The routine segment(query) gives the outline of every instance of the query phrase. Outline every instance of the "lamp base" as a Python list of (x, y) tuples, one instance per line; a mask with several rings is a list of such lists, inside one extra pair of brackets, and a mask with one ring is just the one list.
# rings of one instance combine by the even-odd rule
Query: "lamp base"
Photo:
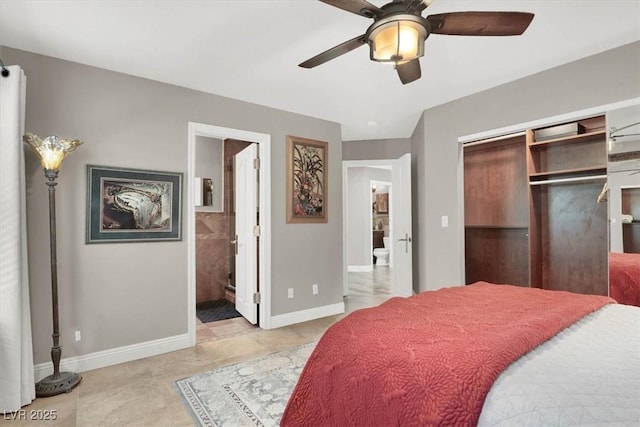
[(36, 397), (48, 397), (69, 392), (80, 383), (82, 377), (76, 373), (70, 372), (61, 372), (58, 376), (54, 378), (54, 375), (50, 375), (36, 383)]

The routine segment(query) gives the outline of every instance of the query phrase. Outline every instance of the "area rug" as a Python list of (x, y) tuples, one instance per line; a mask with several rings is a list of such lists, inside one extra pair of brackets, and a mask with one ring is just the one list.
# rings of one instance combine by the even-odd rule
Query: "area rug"
[(234, 304), (224, 299), (217, 300), (202, 302), (196, 304), (196, 315), (201, 322), (206, 323), (233, 318), (240, 317), (240, 313), (236, 311)]
[(255, 426), (278, 426), (289, 398), (305, 364), (316, 343), (311, 343), (248, 361), (223, 367), (174, 382), (177, 390), (197, 425), (202, 426), (230, 427)]

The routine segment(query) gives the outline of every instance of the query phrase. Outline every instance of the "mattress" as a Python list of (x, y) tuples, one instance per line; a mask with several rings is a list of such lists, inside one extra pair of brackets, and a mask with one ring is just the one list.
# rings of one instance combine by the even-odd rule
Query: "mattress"
[[(518, 425), (514, 418), (529, 398), (528, 384), (522, 389), (517, 381), (512, 388), (498, 394), (496, 407), (482, 408), (497, 379), (523, 356), (559, 336), (578, 322), (582, 323), (593, 313), (612, 302), (608, 297), (575, 294), (479, 282), (471, 285), (425, 292), (409, 298), (393, 298), (377, 307), (355, 311), (328, 329), (307, 362), (281, 420), (283, 426), (366, 425), (476, 425), (485, 411), (484, 425)], [(616, 322), (604, 316), (601, 336), (608, 330), (624, 327), (627, 347), (613, 357), (622, 359), (615, 369), (640, 368), (630, 351), (638, 350), (638, 311), (635, 319)], [(575, 376), (589, 376), (596, 367), (606, 368), (606, 351), (593, 357), (589, 369), (568, 374), (561, 381), (572, 385)], [(587, 333), (578, 338), (594, 346), (604, 346), (614, 352), (624, 341), (615, 334), (607, 335), (605, 344), (593, 339)], [(638, 386), (633, 375), (616, 374), (611, 376), (612, 385), (621, 377), (629, 384), (619, 388), (623, 396), (637, 397)], [(562, 425), (564, 409), (558, 406), (558, 413), (550, 413), (549, 424), (535, 417), (531, 425)], [(556, 373), (546, 377), (534, 370), (531, 379), (542, 381), (541, 394), (545, 393), (544, 386)], [(565, 348), (583, 363), (582, 348), (576, 353), (571, 342)], [(632, 423), (635, 413), (624, 410), (619, 419)], [(522, 415), (538, 410), (536, 401)], [(603, 408), (611, 408), (610, 399), (603, 403)], [(523, 402), (508, 399), (519, 396)], [(578, 423), (586, 418), (578, 414)]]
[(486, 398), (479, 420), (478, 426), (574, 426), (597, 425), (640, 426), (640, 308), (616, 304), (609, 304), (582, 319), (514, 362), (498, 377)]

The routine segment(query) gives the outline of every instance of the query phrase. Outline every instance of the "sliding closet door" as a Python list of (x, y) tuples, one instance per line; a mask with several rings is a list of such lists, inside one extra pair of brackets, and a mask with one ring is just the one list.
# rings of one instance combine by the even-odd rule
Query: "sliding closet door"
[(465, 282), (469, 284), (480, 280), (497, 283), (528, 286), (529, 282), (528, 228), (529, 224), (528, 198), (528, 186), (526, 170), (526, 144), (524, 135), (501, 138), (497, 140), (475, 142), (464, 145), (464, 196), (465, 218)]

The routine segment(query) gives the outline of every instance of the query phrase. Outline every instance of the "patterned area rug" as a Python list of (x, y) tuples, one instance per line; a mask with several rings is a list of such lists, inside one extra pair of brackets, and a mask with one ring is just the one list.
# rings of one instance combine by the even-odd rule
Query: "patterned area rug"
[(176, 387), (197, 425), (202, 426), (278, 426), (289, 398), (304, 366), (316, 343), (308, 344), (248, 361), (220, 368), (191, 377), (176, 381)]

